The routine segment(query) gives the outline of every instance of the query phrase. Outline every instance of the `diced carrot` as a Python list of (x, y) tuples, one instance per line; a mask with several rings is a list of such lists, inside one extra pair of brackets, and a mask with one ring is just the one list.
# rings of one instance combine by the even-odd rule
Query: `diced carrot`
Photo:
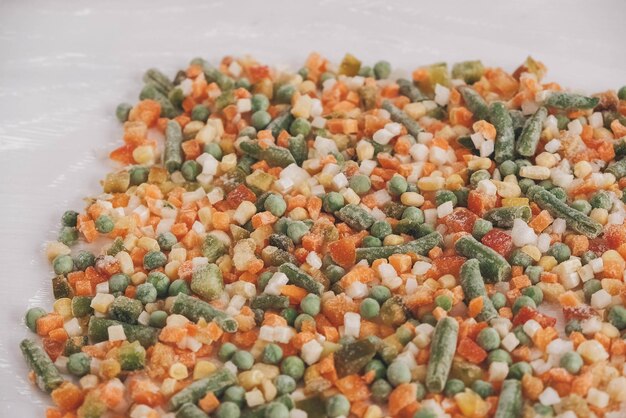
[(53, 401), (61, 410), (70, 411), (77, 409), (82, 404), (84, 397), (81, 389), (73, 383), (67, 381), (51, 392), (51, 396)]
[(484, 304), (483, 298), (480, 296), (471, 300), (468, 306), (468, 314), (472, 317), (476, 318), (475, 317), (479, 315), (482, 311)]
[(198, 406), (206, 413), (209, 414), (215, 410), (216, 410), (220, 403), (216, 396), (215, 396), (213, 392), (209, 392), (198, 402)]
[(63, 317), (60, 315), (55, 313), (51, 313), (46, 315), (39, 318), (36, 323), (37, 334), (41, 336), (47, 336), (52, 331), (59, 328), (62, 328), (64, 324)]
[(477, 364), (482, 362), (487, 356), (487, 352), (472, 340), (468, 338), (465, 338), (461, 340), (457, 349), (457, 353), (471, 362)]
[(399, 385), (390, 393), (388, 403), (388, 411), (391, 416), (397, 416), (398, 413), (410, 404), (416, 403), (417, 393), (417, 385), (408, 383), (404, 383)]

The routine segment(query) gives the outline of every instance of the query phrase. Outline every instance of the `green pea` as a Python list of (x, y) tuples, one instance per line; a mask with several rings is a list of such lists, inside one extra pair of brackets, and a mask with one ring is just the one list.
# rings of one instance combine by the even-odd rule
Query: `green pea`
[(491, 351), (497, 349), (500, 345), (501, 340), (499, 335), (497, 331), (493, 328), (483, 328), (479, 333), (476, 340), (477, 344), (482, 348), (487, 351)]
[(586, 252), (582, 254), (581, 259), (582, 264), (585, 265), (597, 258), (597, 255), (592, 251), (586, 251)]
[(37, 332), (37, 320), (47, 314), (43, 308), (36, 307), (34, 308), (30, 308), (27, 312), (25, 316), (25, 322), (28, 328), (33, 332)]
[(473, 186), (477, 186), (480, 181), (490, 179), (491, 177), (490, 173), (486, 170), (478, 170), (471, 174), (470, 178), (470, 182)]
[(228, 342), (223, 344), (222, 345), (218, 352), (218, 359), (223, 362), (229, 361), (234, 354), (238, 351), (237, 347), (233, 344)]
[(74, 268), (74, 264), (72, 258), (68, 255), (59, 255), (54, 258), (52, 263), (55, 274), (60, 275), (64, 275), (72, 272)]
[(170, 251), (174, 245), (178, 242), (176, 236), (172, 233), (168, 231), (160, 234), (157, 237), (157, 243), (158, 243), (161, 250)]
[(181, 293), (188, 295), (192, 294), (189, 285), (185, 280), (181, 279), (178, 279), (173, 281), (170, 285), (168, 289), (168, 296), (176, 296)]
[(301, 379), (304, 375), (305, 366), (303, 360), (296, 356), (290, 356), (285, 358), (282, 362), (280, 367), (281, 373), (287, 375), (291, 377), (297, 381)]
[(58, 237), (58, 241), (59, 241), (68, 246), (72, 246), (77, 242), (79, 238), (79, 234), (78, 229), (74, 227), (65, 226), (60, 229)]
[(519, 341), (521, 345), (530, 345), (532, 341), (531, 341), (530, 337), (526, 334), (521, 325), (516, 327), (512, 330), (512, 331), (515, 336)]
[(337, 192), (330, 192), (325, 195), (323, 199), (323, 208), (326, 212), (330, 213), (340, 210), (345, 204), (344, 196)]
[(325, 410), (328, 417), (332, 418), (344, 416), (348, 416), (350, 412), (350, 403), (346, 397), (342, 394), (334, 395), (327, 399), (326, 404)]
[(69, 210), (64, 212), (61, 218), (62, 224), (64, 226), (72, 227), (76, 227), (77, 225), (77, 220), (79, 213), (75, 211), (71, 210)]
[(542, 187), (548, 190), (550, 190), (555, 187), (554, 183), (550, 180), (543, 180), (538, 184)]
[(67, 368), (68, 372), (74, 376), (81, 377), (89, 373), (91, 364), (91, 358), (87, 354), (80, 352), (72, 354), (68, 357)]
[(113, 294), (123, 294), (126, 290), (129, 285), (130, 285), (131, 281), (130, 277), (127, 275), (122, 273), (118, 273), (111, 276), (108, 281), (109, 287), (109, 291)]
[(147, 270), (152, 270), (161, 267), (165, 266), (167, 262), (167, 256), (163, 253), (159, 251), (148, 251), (144, 256), (143, 260), (144, 268)]
[(370, 228), (371, 235), (377, 238), (382, 239), (391, 234), (392, 234), (392, 228), (388, 221), (380, 220), (375, 222)]
[(516, 248), (510, 255), (508, 260), (511, 265), (516, 265), (521, 266), (525, 268), (533, 264), (534, 260), (526, 253), (519, 248)]
[(421, 322), (426, 323), (433, 326), (433, 327), (436, 326), (436, 325), (438, 321), (437, 320), (432, 313), (426, 313), (420, 318)]
[(610, 310), (608, 316), (608, 321), (614, 326), (621, 331), (626, 328), (626, 308), (620, 305), (614, 305)]
[(528, 160), (526, 159), (517, 159), (519, 160), (515, 160), (516, 165), (520, 168), (530, 166), (534, 165)]
[(157, 297), (163, 298), (167, 296), (170, 283), (169, 277), (163, 273), (158, 271), (148, 273), (147, 282), (152, 284), (155, 288), (157, 292)]
[(149, 167), (139, 166), (134, 166), (129, 170), (130, 178), (130, 185), (135, 186), (139, 185), (148, 181), (149, 171)]
[(383, 379), (379, 379), (373, 382), (371, 387), (372, 399), (376, 402), (381, 403), (386, 400), (393, 389), (391, 385), (387, 381)]
[(319, 79), (320, 85), (323, 85), (324, 82), (330, 79), (336, 79), (336, 75), (328, 71), (321, 74)]
[(166, 327), (166, 323), (168, 315), (167, 312), (160, 310), (156, 310), (151, 313), (149, 319), (149, 325), (153, 327), (160, 328)]
[(253, 111), (254, 112), (267, 110), (269, 108), (270, 102), (266, 95), (260, 94), (254, 94), (251, 99), (252, 112)]
[(524, 178), (519, 181), (518, 184), (522, 192), (522, 193), (526, 193), (529, 188), (534, 185), (535, 185), (535, 181), (531, 179)]
[(202, 172), (202, 167), (199, 163), (194, 160), (186, 160), (182, 165), (180, 169), (182, 175), (184, 179), (191, 182), (196, 180), (197, 176)]
[(540, 305), (542, 303), (543, 299), (543, 292), (540, 287), (536, 286), (530, 286), (523, 289), (522, 289), (521, 293), (526, 296), (530, 297), (534, 301), (536, 305)]
[(581, 369), (583, 365), (583, 360), (580, 354), (574, 351), (571, 351), (566, 353), (561, 357), (560, 362), (560, 367), (566, 369), (569, 373), (573, 374), (577, 374)]
[(468, 203), (469, 189), (465, 187), (461, 187), (453, 191), (453, 192), (456, 197), (458, 202), (457, 206), (463, 207), (467, 207)]
[(242, 88), (248, 90), (250, 90), (252, 86), (250, 81), (248, 78), (244, 77), (237, 79), (235, 83), (235, 88)]
[(100, 215), (95, 221), (95, 226), (97, 231), (104, 234), (107, 234), (112, 231), (114, 227), (114, 223), (110, 216), (104, 215)]
[(452, 307), (452, 298), (449, 297), (451, 296), (445, 295), (440, 295), (435, 298), (435, 305), (439, 307), (440, 307), (446, 311), (449, 311)]
[(436, 192), (435, 199), (436, 205), (439, 206), (447, 202), (452, 202), (453, 206), (457, 206), (458, 202), (456, 195), (451, 191), (447, 190), (440, 190)]
[(73, 258), (74, 267), (78, 270), (83, 271), (89, 267), (95, 265), (95, 258), (94, 254), (88, 251), (82, 250)]
[(617, 93), (619, 100), (626, 100), (626, 86), (622, 86), (618, 91)]
[(233, 402), (227, 401), (221, 403), (218, 407), (215, 412), (215, 418), (239, 418), (241, 414), (240, 406)]
[(532, 374), (532, 368), (528, 362), (520, 361), (510, 366), (509, 371), (508, 377), (519, 380), (526, 374)]
[(264, 412), (264, 418), (289, 418), (289, 411), (287, 407), (283, 403), (277, 402), (270, 402), (267, 406)]
[(373, 286), (370, 290), (370, 297), (374, 299), (380, 304), (384, 303), (385, 301), (391, 297), (391, 293), (390, 289), (385, 286), (379, 285), (375, 285), (377, 286)]
[(359, 70), (358, 75), (362, 77), (375, 77), (374, 71), (373, 71), (372, 67), (368, 66), (364, 66), (362, 65)]
[(290, 104), (293, 96), (295, 92), (295, 87), (288, 84), (284, 84), (277, 89), (274, 98), (278, 103), (283, 104)]
[(371, 359), (367, 364), (364, 369), (365, 373), (367, 373), (374, 370), (375, 378), (376, 379), (384, 378), (386, 375), (386, 368), (384, 364), (381, 360), (375, 359)]
[(236, 367), (240, 370), (247, 370), (251, 369), (254, 364), (254, 357), (247, 351), (240, 350), (235, 352), (231, 358), (231, 360)]
[(311, 131), (311, 125), (306, 119), (302, 118), (296, 118), (291, 124), (289, 128), (289, 132), (292, 136), (296, 136), (301, 135), (306, 138)]
[(320, 297), (314, 294), (308, 294), (301, 300), (300, 307), (303, 312), (309, 315), (314, 316), (318, 315), (321, 309), (321, 301)]
[(475, 239), (480, 240), (494, 227), (491, 222), (485, 219), (479, 218), (474, 224), (472, 232), (472, 235)]
[(408, 367), (404, 363), (396, 361), (391, 363), (387, 369), (387, 379), (392, 386), (397, 386), (403, 383), (409, 383), (411, 379), (411, 373)]
[(236, 404), (241, 407), (244, 403), (246, 391), (243, 387), (235, 385), (227, 388), (223, 396), (222, 400), (225, 402), (232, 402)]
[(356, 174), (351, 177), (349, 181), (349, 186), (355, 193), (359, 195), (363, 195), (369, 192), (371, 188), (371, 182), (368, 176), (361, 174)]
[(144, 304), (155, 302), (157, 298), (157, 291), (155, 287), (150, 283), (143, 283), (138, 286), (136, 290), (136, 299), (140, 300)]
[(471, 385), (471, 389), (484, 399), (492, 395), (493, 393), (493, 387), (491, 383), (483, 380), (475, 380)]
[(518, 171), (519, 170), (517, 165), (514, 161), (510, 160), (506, 160), (500, 164), (499, 169), (500, 173), (503, 178), (509, 175), (517, 175)]
[(502, 349), (496, 349), (490, 352), (489, 352), (487, 360), (488, 360), (488, 364), (490, 364), (494, 362), (501, 362), (506, 363), (510, 366), (512, 363), (512, 359), (509, 353), (506, 351)]
[(282, 358), (283, 354), (283, 351), (280, 346), (275, 344), (271, 343), (264, 347), (261, 359), (264, 363), (271, 364), (278, 364)]
[(612, 208), (612, 203), (611, 199), (609, 195), (606, 191), (601, 190), (594, 194), (594, 196), (590, 199), (589, 203), (591, 204), (592, 208), (599, 208), (608, 210)]
[(251, 119), (251, 123), (254, 128), (258, 130), (263, 130), (271, 121), (271, 117), (269, 113), (264, 110), (259, 110), (252, 114)]
[(265, 199), (264, 206), (265, 210), (269, 211), (275, 216), (279, 217), (283, 215), (286, 211), (287, 205), (283, 197), (277, 194), (271, 194)]
[(444, 394), (448, 397), (452, 397), (457, 394), (464, 391), (465, 389), (465, 385), (462, 380), (456, 379), (452, 378), (454, 379), (449, 379), (446, 383), (444, 389)]
[(405, 178), (401, 176), (396, 175), (389, 181), (387, 186), (389, 193), (393, 195), (398, 196), (407, 191), (408, 184)]
[(274, 384), (275, 383), (276, 388), (279, 395), (292, 393), (296, 389), (297, 385), (296, 381), (290, 376), (281, 374), (276, 377)]
[(345, 274), (345, 269), (339, 266), (335, 265), (329, 265), (325, 270), (325, 274), (332, 284), (333, 284), (340, 280)]
[(213, 142), (205, 145), (204, 150), (204, 152), (209, 154), (213, 156), (216, 160), (221, 160), (223, 156), (223, 152), (221, 146), (217, 143)]
[(302, 237), (308, 233), (309, 229), (304, 222), (300, 221), (295, 221), (290, 223), (287, 229), (287, 236), (293, 240), (295, 244), (300, 244)]
[(506, 306), (506, 298), (504, 294), (500, 293), (494, 293), (490, 298), (495, 309), (499, 309), (505, 306)]
[(378, 79), (385, 79), (389, 77), (391, 73), (391, 65), (388, 61), (382, 60), (376, 63), (373, 68), (374, 74), (377, 80)]
[(425, 222), (425, 217), (424, 213), (421, 209), (414, 207), (408, 207), (403, 211), (402, 215), (402, 219), (407, 219), (416, 221), (416, 222), (421, 224)]
[(537, 284), (540, 280), (541, 275), (544, 269), (540, 266), (529, 266), (525, 268), (525, 273), (529, 278), (533, 284)]
[(116, 108), (115, 113), (116, 117), (120, 123), (123, 123), (127, 121), (129, 117), (130, 111), (131, 111), (133, 107), (131, 104), (127, 103), (120, 103)]
[(378, 247), (382, 247), (383, 245), (382, 241), (378, 238), (371, 236), (366, 236), (365, 238), (364, 236), (362, 243), (362, 247), (367, 248)]
[(303, 314), (298, 315), (295, 320), (294, 322), (294, 326), (296, 330), (300, 331), (302, 327), (302, 325), (305, 321), (309, 321), (315, 323), (315, 319), (312, 316), (305, 313), (301, 313)]
[(571, 255), (571, 250), (567, 245), (563, 243), (557, 242), (550, 247), (546, 254), (549, 256), (553, 256), (557, 261), (557, 262), (561, 263), (570, 259)]
[(298, 315), (298, 314), (297, 310), (292, 307), (288, 307), (290, 308), (286, 308), (281, 311), (281, 315), (287, 322), (290, 326), (293, 326)]
[(538, 403), (533, 406), (533, 411), (541, 417), (553, 417), (554, 413), (554, 409), (550, 406), (544, 405), (540, 403)]
[(360, 314), (363, 318), (367, 319), (371, 319), (375, 318), (379, 315), (380, 311), (380, 304), (375, 299), (371, 298), (364, 298), (360, 305)]
[(514, 316), (518, 313), (521, 308), (526, 306), (531, 308), (536, 309), (536, 305), (533, 299), (528, 296), (522, 295), (517, 298), (513, 304), (512, 309)]
[(210, 110), (206, 106), (199, 104), (195, 106), (194, 106), (191, 113), (191, 118), (193, 121), (197, 121), (206, 122), (208, 119), (210, 115)]
[(572, 319), (566, 324), (565, 329), (566, 334), (569, 335), (573, 332), (582, 332), (582, 327), (580, 321), (576, 320), (577, 319)]

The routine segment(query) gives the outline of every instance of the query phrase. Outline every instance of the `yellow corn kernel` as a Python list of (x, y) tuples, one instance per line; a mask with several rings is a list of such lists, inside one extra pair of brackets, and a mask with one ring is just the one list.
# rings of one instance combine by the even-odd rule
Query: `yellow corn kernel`
[(454, 276), (450, 274), (447, 274), (442, 276), (437, 280), (440, 286), (446, 289), (450, 289), (456, 286), (456, 280)]
[(429, 177), (424, 177), (418, 180), (418, 188), (423, 191), (435, 191), (439, 190), (443, 188), (445, 184), (444, 178), (440, 177), (431, 176)]
[(132, 275), (134, 272), (134, 265), (131, 257), (127, 251), (121, 251), (114, 256), (118, 260), (122, 273), (129, 275)]
[(121, 367), (120, 363), (116, 360), (112, 358), (107, 358), (109, 359), (102, 360), (100, 364), (98, 373), (101, 378), (105, 380), (109, 380), (114, 378), (119, 375), (121, 371)]
[(133, 158), (137, 163), (142, 164), (150, 164), (154, 162), (155, 155), (154, 148), (149, 145), (141, 145), (134, 149), (132, 154)]
[(410, 206), (419, 207), (423, 204), (425, 200), (423, 196), (421, 194), (414, 192), (406, 192), (401, 195), (401, 201), (403, 205)]
[(526, 245), (521, 248), (521, 251), (525, 253), (531, 257), (534, 261), (539, 261), (541, 258), (541, 252), (536, 246), (532, 245)]
[(558, 264), (557, 260), (554, 257), (550, 256), (543, 256), (538, 260), (538, 265), (542, 267), (544, 271), (549, 272)]
[(383, 243), (385, 246), (392, 245), (399, 245), (404, 243), (404, 238), (398, 235), (392, 234), (390, 234), (383, 239)]
[(196, 364), (194, 368), (193, 375), (193, 380), (201, 379), (206, 377), (216, 370), (216, 365), (209, 361), (203, 360), (199, 360)]
[(293, 209), (289, 212), (289, 216), (292, 220), (299, 221), (303, 220), (308, 218), (308, 213), (306, 209), (301, 207), (298, 207)]
[(57, 241), (53, 241), (48, 243), (46, 247), (46, 255), (49, 261), (51, 261), (55, 258), (60, 255), (68, 255), (71, 253), (71, 249), (66, 245), (62, 243)]
[(133, 285), (137, 286), (145, 282), (147, 278), (147, 277), (146, 273), (141, 272), (137, 272), (131, 276), (131, 281), (133, 284)]
[(187, 367), (183, 364), (179, 362), (172, 364), (169, 369), (169, 376), (174, 379), (177, 380), (182, 380), (188, 377), (188, 372)]
[(72, 317), (71, 302), (71, 298), (61, 298), (54, 301), (53, 308), (54, 312), (60, 315), (65, 319), (73, 318)]
[(236, 154), (232, 153), (232, 154), (225, 155), (222, 159), (219, 165), (219, 167), (222, 172), (226, 172), (230, 171), (236, 167), (237, 162), (237, 158)]
[(470, 159), (468, 162), (468, 168), (473, 171), (481, 170), (482, 169), (486, 170), (490, 168), (492, 163), (490, 159), (485, 157), (477, 157)]
[(187, 254), (187, 250), (184, 248), (179, 248), (173, 248), (170, 252), (168, 259), (170, 261), (178, 261), (182, 264), (185, 260), (186, 262)]
[(527, 198), (513, 197), (509, 198), (503, 198), (502, 201), (502, 207), (523, 206), (528, 206), (529, 204), (529, 199)]
[(462, 187), (463, 187), (465, 183), (463, 179), (460, 175), (455, 173), (446, 178), (445, 187), (449, 190), (457, 190)]
[(608, 221), (608, 212), (606, 209), (602, 208), (593, 208), (591, 212), (589, 216), (590, 216), (590, 218), (603, 225), (605, 225)]
[(181, 264), (179, 261), (172, 261), (167, 264), (166, 265), (164, 269), (165, 274), (171, 279), (174, 280), (178, 279), (178, 270)]

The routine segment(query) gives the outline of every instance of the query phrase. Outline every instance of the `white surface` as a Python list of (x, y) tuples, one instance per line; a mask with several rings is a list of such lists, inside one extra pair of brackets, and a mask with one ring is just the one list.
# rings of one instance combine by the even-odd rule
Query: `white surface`
[(0, 331), (0, 416), (42, 416), (48, 400), (26, 381), (27, 372), (17, 347), (20, 339), (29, 334), (20, 321), (27, 307), (38, 305), (51, 309), (50, 270), (42, 254), (43, 242), (55, 237), (59, 217), (66, 208), (81, 209), (83, 197), (99, 192), (99, 180), (107, 171), (106, 155), (120, 139), (121, 129), (112, 115), (117, 102), (134, 100), (139, 92), (142, 71), (154, 65), (172, 74), (197, 55), (216, 61), (226, 54), (240, 55), (250, 53), (270, 64), (286, 64), (296, 69), (313, 49), (338, 62), (347, 50), (370, 64), (381, 57), (410, 72), (419, 64), (480, 58), (485, 64), (513, 71), (529, 54), (549, 66), (548, 79), (589, 93), (626, 85), (626, 56), (623, 52), (625, 1), (455, 1), (352, 1), (348, 3), (300, 1), (238, 3), (234, 1), (136, 1), (64, 2), (1, 0), (0, 5), (0, 168), (0, 260), (2, 284), (0, 310), (3, 325)]

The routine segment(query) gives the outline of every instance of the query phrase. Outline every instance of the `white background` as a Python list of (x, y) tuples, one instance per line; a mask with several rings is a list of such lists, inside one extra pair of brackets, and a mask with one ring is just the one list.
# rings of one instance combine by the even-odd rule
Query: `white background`
[(27, 371), (18, 349), (19, 340), (29, 334), (21, 321), (26, 308), (37, 305), (51, 308), (50, 269), (42, 253), (44, 241), (55, 238), (60, 216), (65, 209), (83, 209), (82, 198), (100, 192), (99, 181), (110, 167), (105, 154), (121, 141), (121, 129), (113, 115), (117, 102), (137, 99), (143, 70), (156, 65), (172, 76), (177, 68), (184, 68), (192, 57), (201, 56), (215, 62), (227, 54), (252, 54), (270, 64), (282, 64), (297, 69), (313, 49), (338, 62), (347, 50), (371, 65), (379, 58), (410, 71), (421, 64), (480, 58), (485, 64), (513, 71), (529, 54), (549, 66), (548, 79), (590, 93), (626, 85), (625, 15), (626, 4), (623, 0), (515, 1), (385, 1), (361, 0), (348, 2), (326, 1), (168, 1), (0, 1), (0, 319), (0, 417), (42, 416), (48, 400), (26, 382)]

